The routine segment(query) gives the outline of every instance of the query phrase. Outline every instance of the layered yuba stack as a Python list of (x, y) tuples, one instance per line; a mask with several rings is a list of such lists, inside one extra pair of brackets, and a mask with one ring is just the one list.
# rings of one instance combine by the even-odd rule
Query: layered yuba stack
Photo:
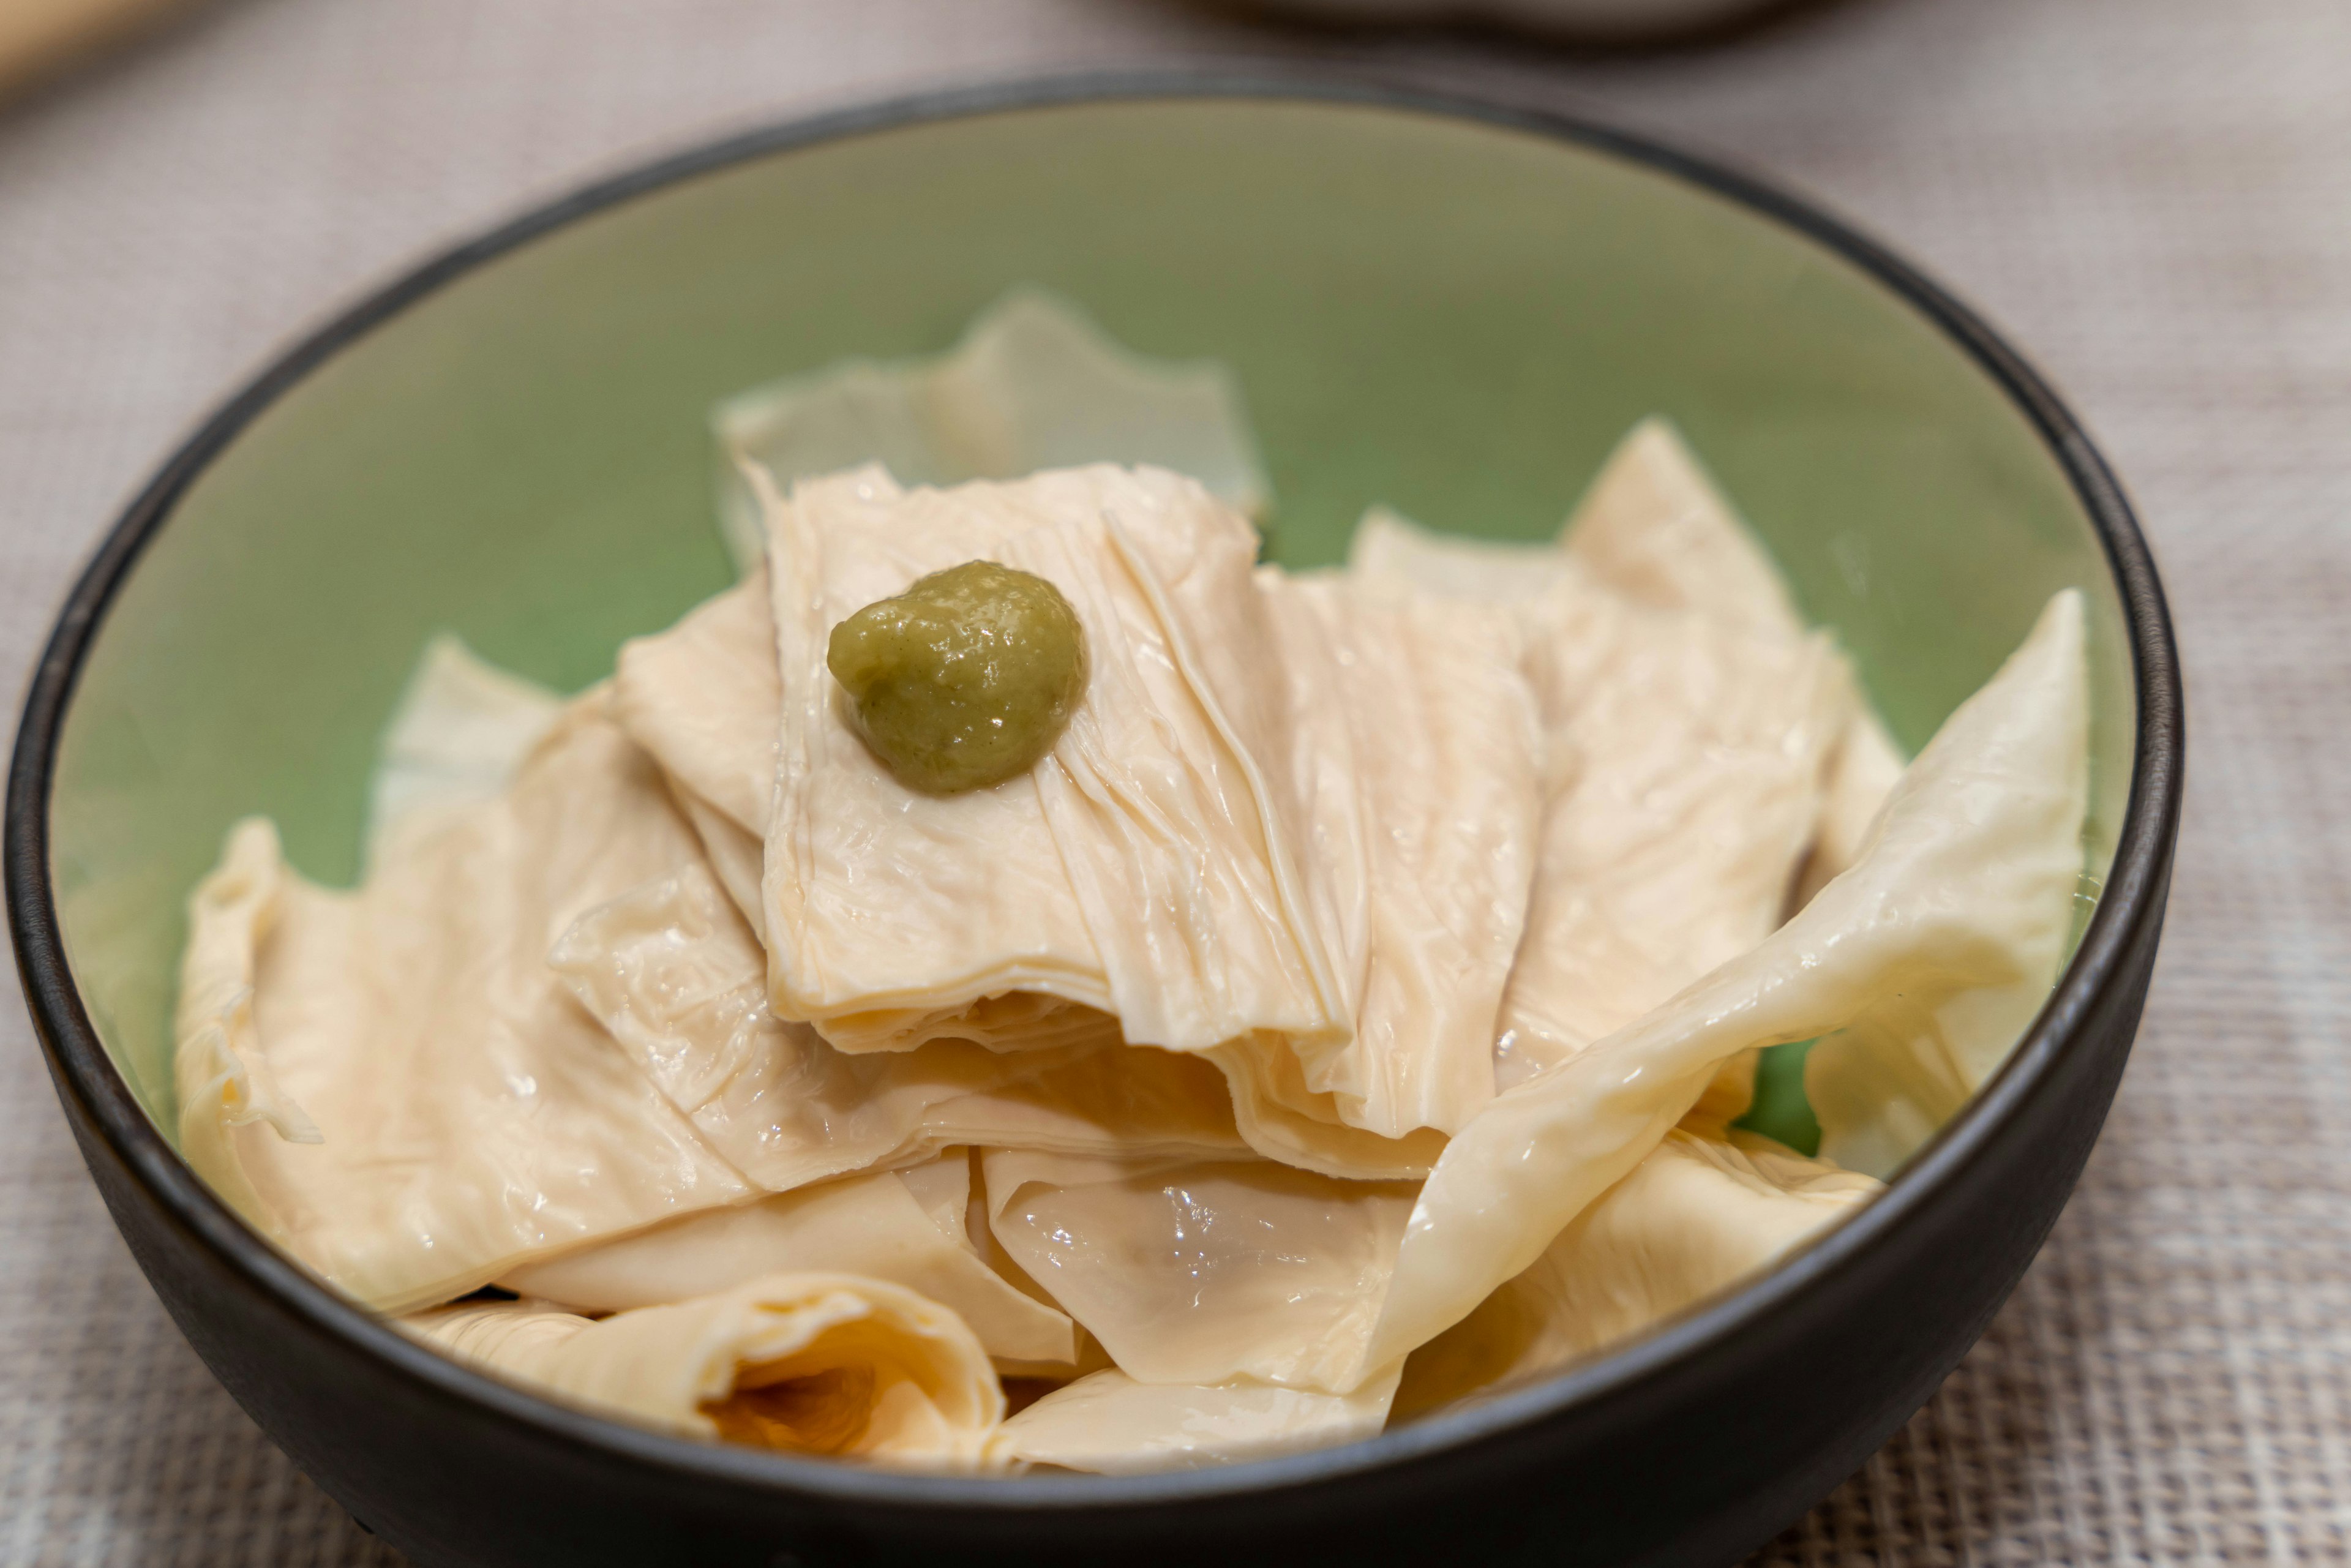
[[(879, 465), (783, 482), (747, 457), (743, 492), (766, 549), (741, 584), (622, 652), (613, 679), (565, 701), (436, 644), (388, 736), (365, 879), (347, 893), (300, 878), (266, 821), (242, 822), (195, 899), (180, 1013), (181, 1136), (188, 1157), (249, 1220), (327, 1281), (460, 1356), (590, 1406), (681, 1431), (789, 1449), (952, 1468), (1117, 1469), (1212, 1462), (1375, 1433), (1385, 1421), (1557, 1365), (1723, 1286), (1852, 1210), (1997, 1064), (2047, 994), (2072, 923), (2086, 781), (2083, 611), (2071, 593), (1907, 768), (1829, 634), (1805, 628), (1776, 570), (1664, 425), (1629, 436), (1554, 546), (1475, 546), (1373, 513), (1344, 570), (1294, 575), (1263, 566), (1245, 513), (1168, 470), (1100, 465), (943, 486), (904, 486)], [(1043, 577), (1076, 609), (1091, 661), (1083, 699), (1046, 759), (1003, 785), (944, 797), (902, 787), (858, 739), (824, 661), (830, 628), (925, 574), (979, 559)], [(1742, 1130), (1759, 1047), (1805, 1040), (1819, 1157)]]

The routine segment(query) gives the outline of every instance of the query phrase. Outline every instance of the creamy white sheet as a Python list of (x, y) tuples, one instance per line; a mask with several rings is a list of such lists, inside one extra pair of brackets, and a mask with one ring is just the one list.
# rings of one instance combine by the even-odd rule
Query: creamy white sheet
[(1478, 1391), (1542, 1375), (1759, 1271), (1876, 1195), (1880, 1182), (1754, 1139), (1736, 1145), (1677, 1129), (1565, 1228), (1525, 1270), (1499, 1287), (1462, 1321), (1407, 1358), (1395, 1413), (1408, 1417)]
[(1347, 1124), (1337, 1095), (1311, 1089), (1292, 1043), (1280, 1039), (1244, 1038), (1207, 1054), (1224, 1073), (1237, 1127), (1248, 1147), (1265, 1157), (1327, 1176), (1357, 1180), (1416, 1180), (1425, 1176), (1444, 1146), (1445, 1134), (1432, 1128), (1419, 1128), (1395, 1139)]
[(1143, 1384), (1113, 1368), (1098, 1372), (1050, 1393), (1006, 1421), (991, 1441), (991, 1451), (1005, 1460), (1121, 1475), (1205, 1468), (1364, 1439), (1381, 1431), (1397, 1387), (1395, 1370), (1346, 1395), (1334, 1395), (1246, 1380), (1205, 1386)]
[(868, 1049), (902, 1047), (936, 1019), (952, 1023), (983, 999), (1019, 988), (1105, 1011), (1112, 1002), (1102, 962), (1029, 776), (952, 797), (919, 797), (898, 784), (866, 750), (843, 715), (823, 656), (831, 628), (849, 613), (985, 549), (989, 538), (900, 538), (904, 493), (878, 469), (804, 486), (789, 503), (764, 489), (775, 555), (773, 601), (783, 679), (778, 770), (770, 801), (763, 901), (769, 947), (769, 996), (778, 1016), (826, 1025), (830, 1040)]
[(233, 831), (222, 864), (193, 894), (178, 1023), (182, 1146), (194, 1166), (257, 1226), (328, 1280), (371, 1306), (395, 1312), (469, 1291), (524, 1260), (750, 1196), (754, 1189), (575, 1005), (544, 959), (549, 944), (583, 910), (695, 852), (652, 763), (603, 716), (601, 696), (584, 698), (526, 762), (507, 792), (395, 833), (358, 894), (317, 888), (287, 867), (270, 825), (251, 820)]
[(371, 864), (401, 824), (488, 799), (505, 787), (519, 761), (556, 723), (565, 706), (560, 695), (482, 661), (454, 632), (429, 640), (385, 730), (371, 787), (367, 842)]
[(1099, 1340), (1124, 1373), (1144, 1383), (1211, 1385), (1242, 1378), (1332, 1393), (1351, 1391), (1414, 1197), (1404, 1184), (1342, 1181), (1262, 1160), (1195, 1161), (1081, 1158), (991, 1149), (982, 1157), (991, 1229), (1025, 1271)]
[[(1538, 798), (1532, 695), (1516, 667), (1517, 632), (1474, 608), (1387, 593), (1366, 594), (1342, 579), (1290, 580), (1268, 568), (1256, 575), (1267, 614), (1259, 635), (1227, 637), (1196, 651), (1194, 665), (1226, 713), (1245, 715), (1265, 785), (1300, 846), (1296, 898), (1316, 925), (1351, 1036), (1257, 1035), (1231, 1041), (1210, 1053), (1228, 1075), (1240, 1131), (1254, 1150), (1303, 1168), (1355, 1179), (1416, 1179), (1425, 1175), (1444, 1138), (1492, 1093), (1493, 1010), (1523, 923)], [(1165, 570), (1176, 593), (1207, 595), (1217, 585), (1171, 559)], [(1262, 677), (1268, 667), (1284, 671), (1287, 700)]]
[(613, 685), (615, 716), (624, 729), (658, 761), (674, 780), (751, 835), (765, 832), (775, 772), (775, 727), (781, 702), (768, 580), (763, 564), (737, 586), (711, 598), (664, 632), (632, 639), (619, 651)]
[(742, 917), (763, 954), (765, 949), (765, 915), (761, 889), (764, 873), (764, 845), (760, 836), (743, 828), (704, 799), (678, 786), (674, 777), (671, 781), (674, 800), (702, 845), (705, 866)]
[[(2020, 900), (2028, 883), (2036, 890), (2030, 921), (2020, 915), (2008, 936), (2012, 971), (2004, 983), (1981, 980), (1975, 988), (1948, 998), (1916, 991), (1887, 997), (1825, 1030), (1805, 1057), (1804, 1089), (1822, 1129), (1821, 1154), (1846, 1167), (1887, 1179), (2003, 1064), (2040, 1009), (2068, 949), (2083, 863), (2081, 828), (2087, 795), (2087, 698), (2083, 687), (2083, 612), (2077, 590), (2055, 598), (2026, 643), (1998, 678), (2017, 690), (2013, 702), (2043, 704), (2049, 730), (2061, 735), (2055, 754), (2036, 759), (2028, 748), (2040, 742), (2021, 716), (2008, 733), (1985, 739), (1980, 757), (1953, 759), (1942, 786), (1957, 810), (1991, 821), (1997, 809), (2006, 816), (2010, 835), (1982, 851), (2001, 857)], [(1899, 830), (1891, 802), (1874, 831), (1890, 841)], [(1817, 895), (1830, 900), (1841, 879)]]
[(731, 397), (713, 412), (714, 434), (721, 453), (722, 529), (740, 565), (750, 568), (762, 559), (767, 535), (757, 500), (739, 481), (738, 457), (759, 463), (782, 485), (870, 463), (881, 463), (905, 483), (945, 486), (974, 479), (1013, 479), (1040, 470), (1099, 463), (1150, 465), (1192, 476), (1227, 504), (1253, 516), (1271, 497), (1236, 380), (1221, 363), (1155, 360), (1125, 350), (1067, 301), (1024, 289), (1008, 296), (976, 319), (954, 351), (935, 359), (883, 362), (855, 359), (810, 376), (790, 378)]
[[(1410, 590), (1522, 607), (1559, 596), (1569, 579), (1604, 587), (1648, 610), (1693, 614), (1760, 641), (1795, 642), (1806, 635), (1803, 621), (1774, 561), (1712, 482), (1668, 421), (1654, 417), (1636, 426), (1617, 446), (1552, 546), (1503, 543), (1436, 533), (1379, 507), (1365, 514), (1350, 546), (1351, 570), (1386, 591)], [(1856, 856), (1871, 822), (1903, 767), (1902, 752), (1857, 686), (1841, 731), (1829, 749), (1815, 835), (1791, 903), (1797, 908)]]
[[(1595, 578), (1644, 605), (1688, 611), (1762, 639), (1802, 637), (1805, 623), (1772, 557), (1712, 481), (1669, 421), (1654, 416), (1642, 422), (1620, 442), (1562, 534), (1566, 552)], [(1844, 731), (1833, 752), (1815, 845), (1796, 898), (1799, 906), (1856, 858), (1868, 828), (1902, 770), (1904, 758), (1873, 706), (1856, 689)]]
[[(1345, 1043), (1296, 1046), (1308, 1090), (1332, 1097), (1337, 1119), (1388, 1138), (1460, 1126), (1494, 1092), (1492, 1048), (1503, 989), (1524, 926), (1538, 826), (1538, 727), (1533, 694), (1520, 672), (1517, 628), (1479, 606), (1429, 598), (1367, 594), (1340, 578), (1299, 580), (1268, 568), (1257, 574), (1277, 636), (1273, 657), (1289, 677), (1293, 788), (1301, 791), (1311, 891), (1354, 1030)], [(1238, 666), (1225, 673), (1233, 683), (1263, 677)]]
[(1668, 421), (1654, 415), (1635, 426), (1614, 450), (1563, 528), (1561, 542), (1572, 559), (1593, 576), (1640, 604), (1661, 610), (1689, 610), (1758, 636), (1792, 636), (1804, 627), (1783, 577)]
[(1853, 699), (1841, 661), (1825, 637), (1758, 638), (1696, 612), (1646, 610), (1571, 575), (1528, 608), (1528, 657), (1549, 723), (1552, 780), (1527, 928), (1503, 1005), (1497, 1064), (1507, 1085), (1564, 1060), (1656, 1007), (1703, 973), (1755, 946), (1779, 924), (1799, 866), (1814, 837), (1824, 758), (1844, 727)]
[(992, 1467), (986, 1448), (1005, 1408), (1000, 1387), (980, 1342), (955, 1313), (896, 1284), (844, 1274), (786, 1272), (690, 1301), (634, 1310), (596, 1322), (533, 1301), (462, 1304), (405, 1319), (403, 1326), (449, 1354), (508, 1379), (592, 1408), (684, 1434), (797, 1451), (948, 1469)]
[(1957, 710), (1898, 784), (1861, 860), (1759, 947), (1717, 969), (1662, 1008), (1496, 1100), (1448, 1145), (1418, 1198), (1364, 1369), (1376, 1370), (1466, 1316), (1493, 1288), (1527, 1268), (1568, 1222), (1655, 1147), (1729, 1057), (1750, 1047), (1841, 1032), (1831, 1061), (1855, 1064), (1855, 1100), (1869, 1105), (1895, 1065), (1952, 1077), (2006, 1053), (2047, 994), (2069, 932), (2085, 802), (2087, 702), (2080, 594), (2070, 591), (2053, 599), (2032, 635), (1987, 685)]
[(741, 583), (698, 606), (668, 630), (625, 643), (618, 654), (613, 687), (615, 714), (624, 729), (662, 765), (680, 809), (701, 841), (712, 871), (764, 945), (764, 833), (775, 774), (775, 726), (780, 702), (768, 573), (762, 562)]
[(1480, 603), (1512, 604), (1537, 598), (1573, 568), (1552, 539), (1532, 542), (1492, 540), (1430, 529), (1385, 507), (1374, 506), (1364, 512), (1350, 539), (1346, 571), (1351, 580), (1384, 591), (1458, 599)]
[(1220, 1078), (1210, 1064), (1168, 1052), (1102, 1046), (1086, 1030), (1055, 1040), (1031, 1029), (1032, 1049), (1000, 1052), (965, 1040), (940, 1039), (908, 1051), (855, 1054), (837, 1051), (808, 1026), (778, 1021), (766, 1004), (764, 954), (705, 870), (689, 854), (675, 870), (585, 914), (554, 947), (549, 963), (580, 1002), (708, 1140), (758, 1185), (779, 1192), (853, 1171), (919, 1165), (952, 1145), (994, 1144), (1082, 1153), (1237, 1151), (1241, 1147)]
[(1791, 908), (1802, 908), (1824, 884), (1859, 860), (1869, 832), (1907, 765), (1904, 755), (1873, 706), (1862, 701), (1841, 734), (1830, 758), (1816, 836), (1792, 897)]
[[(1162, 472), (1090, 468), (953, 490), (900, 492), (875, 470), (802, 486), (770, 512), (784, 719), (766, 868), (771, 1003), (779, 1015), (812, 1022), (843, 1050), (897, 1050), (941, 1028), (959, 1030), (974, 1003), (1014, 990), (1038, 992), (1118, 1016), (1128, 1041), (1196, 1052), (1258, 1030), (1320, 1035), (1343, 1031), (1315, 932), (1296, 906), (1292, 851), (1227, 716), (1214, 711), (1184, 667), (1186, 648), (1249, 635), (1251, 530), (1195, 485)], [(925, 575), (981, 555), (1047, 578), (1070, 600), (1087, 632), (1089, 688), (1050, 758), (1020, 779), (950, 797), (919, 796), (891, 779), (848, 727), (823, 659), (826, 636), (840, 619)], [(1230, 580), (1225, 592), (1202, 596), (1208, 624), (1176, 625), (1170, 598), (1130, 544), (1161, 536), (1198, 571)]]
[(1384, 507), (1372, 507), (1360, 520), (1348, 549), (1351, 573), (1386, 587), (1495, 603), (1521, 603), (1542, 598), (1561, 579), (1581, 574), (1651, 610), (1695, 612), (1759, 637), (1793, 636), (1803, 630), (1803, 621), (1776, 565), (1714, 484), (1669, 421), (1654, 416), (1639, 423), (1616, 444), (1553, 541), (1528, 542), (1491, 540), (1429, 529)]
[[(585, 1313), (615, 1312), (709, 1295), (778, 1271), (841, 1273), (898, 1283), (954, 1312), (974, 1331), (993, 1359), (1029, 1371), (1043, 1365), (1073, 1366), (1078, 1350), (1068, 1316), (1019, 1291), (988, 1267), (965, 1233), (963, 1214), (970, 1166), (962, 1149), (922, 1167), (842, 1178), (756, 1203), (708, 1211), (510, 1271), (497, 1282), (507, 1290)], [(946, 1221), (923, 1201), (927, 1196), (944, 1210)], [(941, 1177), (950, 1178), (951, 1192), (934, 1191)]]

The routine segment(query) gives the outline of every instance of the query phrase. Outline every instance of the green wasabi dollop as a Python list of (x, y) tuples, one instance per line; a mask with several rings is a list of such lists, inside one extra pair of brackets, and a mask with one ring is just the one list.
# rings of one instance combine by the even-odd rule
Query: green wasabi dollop
[(1088, 674), (1082, 626), (1065, 597), (1041, 577), (977, 559), (918, 580), (904, 594), (868, 605), (832, 628), (826, 664), (851, 700), (854, 726), (874, 755), (902, 784), (925, 793), (950, 794), (995, 785), (1028, 770), (1052, 747), (1081, 697)]

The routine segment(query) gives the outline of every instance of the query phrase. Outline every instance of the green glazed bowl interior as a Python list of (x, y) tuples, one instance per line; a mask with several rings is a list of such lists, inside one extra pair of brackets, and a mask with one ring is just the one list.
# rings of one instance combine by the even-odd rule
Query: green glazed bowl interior
[(172, 1128), (169, 1020), (186, 896), (239, 815), (270, 814), (300, 867), (330, 883), (352, 878), (375, 739), (424, 640), (451, 628), (488, 658), (568, 690), (604, 676), (622, 639), (663, 626), (731, 577), (714, 527), (707, 408), (733, 392), (843, 358), (935, 352), (1009, 287), (1041, 285), (1078, 303), (1120, 341), (1152, 356), (1220, 359), (1237, 371), (1277, 495), (1269, 551), (1293, 566), (1335, 560), (1360, 510), (1374, 501), (1462, 533), (1531, 540), (1552, 533), (1614, 442), (1644, 414), (1671, 415), (1779, 557), (1811, 616), (1837, 629), (1899, 739), (1914, 750), (2021, 638), (2051, 592), (2075, 585), (2089, 597), (2095, 696), (2091, 874), (2102, 878), (2125, 810), (2136, 727), (2130, 650), (2105, 549), (2043, 435), (1981, 361), (1880, 278), (1810, 235), (1661, 165), (1510, 125), (1345, 97), (1143, 96), (990, 108), (767, 144), (465, 254), (287, 384), (201, 465), (122, 584), (87, 656), (57, 750), (50, 845), (58, 913), (73, 976), (107, 1049), (158, 1124)]

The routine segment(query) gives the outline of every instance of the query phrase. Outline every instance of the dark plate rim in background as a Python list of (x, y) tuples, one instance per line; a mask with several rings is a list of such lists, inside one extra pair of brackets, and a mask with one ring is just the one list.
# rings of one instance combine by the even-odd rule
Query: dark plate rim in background
[[(1764, 1316), (1796, 1309), (1813, 1282), (1841, 1270), (1988, 1152), (1995, 1127), (2037, 1091), (2102, 997), (2128, 981), (2128, 956), (2159, 923), (2179, 810), (2186, 741), (2177, 654), (2163, 591), (2124, 493), (2079, 423), (2043, 380), (1972, 311), (1906, 263), (1812, 205), (1750, 175), (1577, 116), (1381, 76), (1285, 67), (1080, 74), (919, 94), (734, 135), (589, 185), (434, 258), (352, 308), (284, 353), (229, 400), (176, 451), (114, 525), (69, 595), (32, 679), (7, 782), (5, 851), (8, 922), (28, 1004), (57, 1082), (172, 1224), (325, 1334), (383, 1363), (438, 1399), (484, 1407), (543, 1437), (716, 1480), (885, 1505), (1036, 1511), (1176, 1502), (1266, 1491), (1388, 1467), (1470, 1443), (1668, 1375)], [(58, 740), (78, 674), (114, 595), (197, 476), (261, 413), (329, 358), (452, 279), (575, 221), (675, 183), (772, 154), (893, 130), (997, 113), (1154, 100), (1277, 100), (1463, 120), (1546, 138), (1661, 173), (1810, 239), (1891, 290), (1977, 363), (2032, 423), (2064, 473), (2100, 537), (2123, 601), (2138, 701), (2133, 777), (2111, 873), (2077, 950), (2041, 1012), (2002, 1068), (1872, 1204), (1754, 1282), (1665, 1320), (1634, 1340), (1543, 1381), (1344, 1447), (1215, 1469), (1123, 1477), (1037, 1477), (1015, 1481), (888, 1472), (666, 1436), (541, 1399), (442, 1357), (334, 1291), (274, 1249), (215, 1197), (153, 1124), (105, 1051), (77, 991), (64, 949), (49, 867), (49, 806)]]

